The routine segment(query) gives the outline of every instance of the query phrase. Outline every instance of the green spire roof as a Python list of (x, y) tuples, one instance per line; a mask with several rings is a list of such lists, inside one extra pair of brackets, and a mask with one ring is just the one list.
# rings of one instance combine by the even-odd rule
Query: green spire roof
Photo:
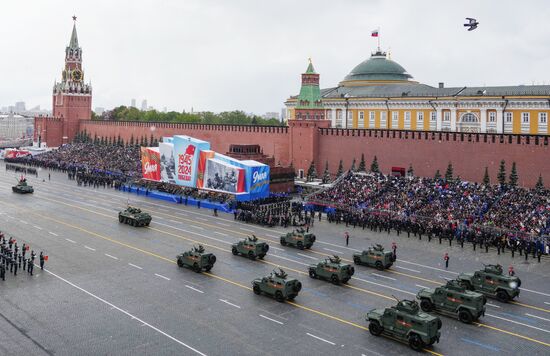
[(312, 64), (311, 58), (309, 58), (309, 64), (306, 70), (305, 74), (316, 74), (316, 73)]
[[(322, 107), (321, 102), (321, 96), (320, 89), (318, 84), (308, 83), (302, 83), (301, 89), (297, 99), (297, 104), (296, 108), (301, 109), (314, 108), (318, 108)], [(310, 58), (309, 60), (309, 64), (305, 73), (303, 74), (310, 74), (317, 75), (314, 69)]]
[(74, 24), (73, 27), (72, 33), (69, 45), (69, 47), (75, 49), (79, 48), (77, 33), (76, 28), (76, 24)]

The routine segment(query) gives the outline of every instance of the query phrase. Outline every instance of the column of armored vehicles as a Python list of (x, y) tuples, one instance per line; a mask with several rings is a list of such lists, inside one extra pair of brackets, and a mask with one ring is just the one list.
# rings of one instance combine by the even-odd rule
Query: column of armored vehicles
[[(439, 341), (442, 321), (435, 313), (455, 318), (464, 323), (473, 323), (485, 314), (486, 297), (495, 298), (502, 302), (508, 302), (519, 296), (521, 281), (518, 277), (504, 275), (501, 265), (486, 265), (484, 269), (469, 273), (462, 273), (454, 280), (450, 280), (445, 284), (435, 288), (423, 288), (417, 293), (416, 300), (397, 300), (397, 305), (387, 308), (370, 310), (366, 316), (370, 333), (375, 336), (384, 335), (402, 342), (408, 343), (411, 348), (418, 351)], [(280, 302), (295, 299), (302, 287), (301, 282), (294, 278), (289, 278), (286, 272), (279, 268), (269, 275), (252, 280), (252, 290), (256, 295), (265, 294)], [(354, 266), (345, 263), (337, 256), (332, 256), (308, 266), (308, 273), (311, 278), (329, 281), (337, 285), (348, 282), (356, 272)], [(208, 252), (200, 245), (178, 255), (176, 259), (178, 267), (187, 267), (198, 273), (211, 271), (216, 261), (216, 256)], [(395, 261), (394, 254), (386, 250), (380, 245), (376, 245), (352, 256), (354, 264), (383, 270), (391, 267)], [(265, 258), (270, 246), (253, 235), (232, 245), (232, 253), (254, 260)], [(280, 237), (280, 245), (291, 246), (302, 250), (311, 248), (316, 239), (315, 235), (299, 228)], [(151, 220), (150, 215), (136, 208), (129, 207), (124, 211), (119, 213), (119, 221), (134, 226), (148, 226)]]

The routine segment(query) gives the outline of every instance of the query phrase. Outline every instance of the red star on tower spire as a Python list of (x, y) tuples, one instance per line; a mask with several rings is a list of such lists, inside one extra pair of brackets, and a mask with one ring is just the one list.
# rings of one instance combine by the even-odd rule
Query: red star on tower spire
[(76, 23), (77, 18), (74, 14), (72, 17), (73, 21), (75, 21)]

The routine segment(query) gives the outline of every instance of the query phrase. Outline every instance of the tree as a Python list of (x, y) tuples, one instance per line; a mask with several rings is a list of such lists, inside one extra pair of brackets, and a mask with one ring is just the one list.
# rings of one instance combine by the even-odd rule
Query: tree
[(156, 138), (155, 138), (152, 146), (154, 147), (158, 147), (159, 145), (158, 139)]
[(94, 137), (94, 141), (93, 139), (94, 144), (97, 144), (98, 142), (97, 132), (96, 134), (95, 132)]
[(148, 139), (146, 135), (144, 138), (144, 142), (143, 146), (147, 147), (148, 145)]
[(144, 146), (144, 137), (142, 134), (139, 145), (142, 146)]
[(506, 182), (506, 173), (505, 164), (505, 160), (501, 160), (499, 168), (499, 171), (497, 175), (497, 179), (500, 185), (504, 185)]
[(337, 178), (341, 176), (343, 173), (343, 160), (340, 160), (337, 172), (336, 174)]
[(488, 171), (488, 167), (485, 167), (485, 171), (483, 179), (483, 184), (486, 185), (490, 185), (490, 179)]
[(152, 147), (154, 142), (154, 138), (153, 134), (151, 134), (149, 142)]
[(543, 181), (542, 176), (543, 175), (539, 174), (539, 177), (535, 186), (535, 189), (539, 191), (545, 190), (544, 189), (544, 185)]
[(130, 146), (133, 146), (135, 143), (134, 136), (132, 133), (130, 140)]
[(407, 175), (410, 176), (414, 176), (414, 170), (412, 166), (412, 162), (409, 166), (409, 167), (407, 171)]
[(330, 181), (330, 174), (329, 170), (328, 159), (325, 164), (325, 168), (322, 179), (322, 183), (325, 184), (329, 183)]
[(356, 159), (354, 158), (352, 162), (352, 164), (350, 170), (353, 172), (357, 171), (356, 170)]
[(120, 134), (118, 134), (116, 144), (118, 145), (116, 146), (121, 146), (122, 144), (122, 140)]
[(437, 180), (441, 179), (441, 176), (439, 168), (437, 171), (436, 169), (436, 172), (434, 176), (434, 179)]
[(517, 186), (518, 180), (518, 176), (516, 166), (516, 162), (513, 162), (511, 172), (509, 178), (509, 184), (514, 187)]
[(451, 180), (452, 182), (453, 178), (454, 170), (451, 162), (449, 162), (445, 175), (445, 180), (450, 182)]
[(364, 154), (363, 152), (361, 155), (361, 158), (358, 169), (359, 172), (366, 172), (366, 166)]
[(375, 155), (370, 168), (371, 172), (378, 173), (380, 172), (378, 163), (377, 158), (377, 156)]
[(307, 179), (308, 181), (312, 181), (313, 179), (317, 178), (317, 174), (315, 165), (315, 161), (312, 161), (308, 170), (307, 175)]
[(108, 145), (111, 146), (112, 144), (112, 137), (109, 137), (108, 140)]

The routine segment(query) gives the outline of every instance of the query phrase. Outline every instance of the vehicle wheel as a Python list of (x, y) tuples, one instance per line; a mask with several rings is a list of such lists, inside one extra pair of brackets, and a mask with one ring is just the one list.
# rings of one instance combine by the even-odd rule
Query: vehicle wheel
[(234, 255), (238, 255), (238, 251), (236, 247), (232, 247), (232, 254)]
[(178, 267), (183, 267), (183, 263), (178, 257), (177, 262)]
[(265, 256), (265, 254), (261, 254), (263, 255), (259, 255), (258, 257), (260, 260), (264, 260), (263, 259)]
[(336, 285), (339, 285), (340, 284), (340, 280), (337, 275), (332, 275), (331, 278), (331, 282)]
[(315, 271), (316, 270), (311, 269), (310, 271), (309, 269), (309, 276), (314, 279), (318, 276), (317, 275)]
[(214, 264), (216, 261), (217, 260), (215, 255), (211, 255), (209, 258), (209, 262), (211, 265), (215, 265)]
[(383, 330), (383, 328), (378, 321), (374, 320), (371, 320), (369, 326), (369, 332), (374, 336), (379, 336), (382, 334)]
[(438, 330), (440, 330), (442, 326), (442, 322), (441, 319), (438, 318)]
[(304, 248), (304, 246), (302, 242), (300, 241), (298, 242), (297, 243), (297, 248), (301, 250), (305, 249)]
[(464, 323), (468, 324), (472, 323), (473, 319), (473, 317), (471, 313), (467, 310), (462, 309), (462, 310), (459, 311), (458, 316), (459, 320)]
[(196, 263), (194, 263), (193, 266), (193, 270), (198, 273), (202, 272), (201, 271), (201, 267)]
[(298, 281), (294, 284), (293, 289), (295, 293), (297, 293), (302, 289), (302, 285), (301, 282)]
[(347, 284), (350, 278), (345, 278), (347, 279), (344, 279), (340, 282), (343, 284)]
[(417, 334), (411, 334), (409, 338), (409, 345), (413, 350), (418, 351), (422, 351), (425, 345), (423, 341), (421, 339)]
[(256, 257), (253, 251), (249, 251), (248, 254), (248, 258), (251, 260), (255, 260), (256, 258)]
[(261, 294), (261, 290), (259, 286), (260, 285), (254, 284), (253, 287), (253, 291), (256, 295), (260, 295)]
[(280, 240), (280, 244), (283, 246), (287, 246), (287, 245), (286, 241), (282, 238)]
[(498, 290), (496, 296), (498, 301), (505, 303), (509, 301), (510, 300), (509, 296), (507, 292), (502, 290)]
[(150, 222), (148, 222), (144, 225), (149, 226), (150, 224)]
[(211, 265), (207, 266), (204, 270), (206, 272), (210, 272), (211, 268), (212, 270), (213, 265)]
[(433, 309), (433, 303), (428, 299), (422, 298), (420, 304), (421, 309), (425, 312), (431, 312)]
[(376, 261), (375, 266), (378, 270), (382, 271), (384, 268), (384, 267), (381, 261)]
[(288, 295), (287, 298), (288, 300), (293, 301), (297, 295), (298, 294), (290, 294), (292, 295)]
[(352, 275), (354, 275), (355, 270), (353, 266), (350, 266), (350, 270), (349, 268), (350, 274), (349, 272), (351, 278)]
[(263, 249), (266, 254), (269, 250), (269, 245), (265, 244), (267, 245), (264, 245), (264, 249)]
[(118, 219), (119, 217), (119, 223), (122, 223), (124, 219), (123, 216), (119, 216)]
[(285, 299), (281, 291), (276, 291), (275, 294), (275, 299), (279, 302), (284, 302), (285, 300)]
[(354, 263), (358, 265), (362, 264), (361, 263), (361, 261), (360, 257), (354, 257)]

